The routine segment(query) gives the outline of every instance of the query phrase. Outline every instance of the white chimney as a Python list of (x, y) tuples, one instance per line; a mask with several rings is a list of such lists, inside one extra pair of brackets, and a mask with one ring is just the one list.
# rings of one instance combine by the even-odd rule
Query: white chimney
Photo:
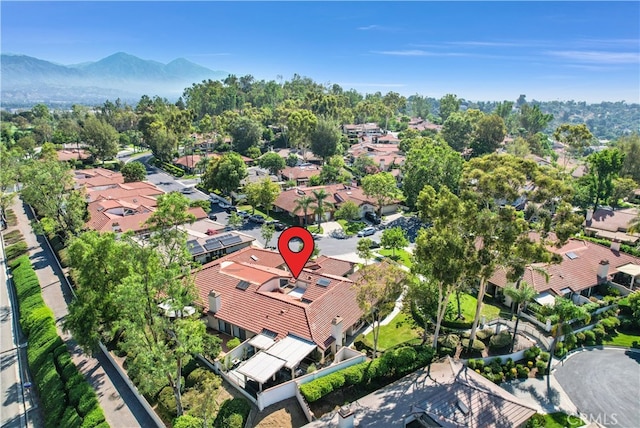
[(587, 209), (586, 214), (586, 220), (587, 222), (592, 220), (593, 214), (593, 210), (591, 209)]
[(211, 290), (209, 294), (208, 293), (209, 306), (209, 310), (210, 312), (215, 314), (216, 313), (220, 310), (221, 306), (221, 295), (214, 290)]
[(336, 351), (343, 346), (343, 320), (340, 316), (336, 316), (332, 321), (331, 332), (332, 337), (335, 339)]
[(354, 428), (354, 423), (355, 413), (353, 409), (352, 409), (350, 405), (345, 405), (340, 408), (338, 412), (339, 417), (338, 422), (338, 428)]
[(619, 252), (620, 250), (620, 242), (619, 240), (614, 238), (611, 242), (610, 249), (615, 252)]
[(607, 278), (609, 269), (609, 261), (605, 259), (604, 259), (600, 261), (597, 275), (599, 279), (604, 280)]
[(379, 165), (381, 171), (385, 171), (385, 160), (383, 159), (381, 159)]

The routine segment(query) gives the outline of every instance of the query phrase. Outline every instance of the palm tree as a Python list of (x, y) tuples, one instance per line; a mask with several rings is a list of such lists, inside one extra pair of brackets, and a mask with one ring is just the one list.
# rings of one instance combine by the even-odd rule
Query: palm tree
[(523, 280), (518, 288), (511, 286), (504, 289), (504, 293), (510, 298), (517, 308), (517, 316), (511, 346), (509, 353), (513, 352), (517, 335), (517, 330), (521, 316), (521, 312), (525, 310), (527, 305), (532, 301), (537, 294), (537, 291), (530, 285)]
[(306, 196), (306, 195), (299, 198), (295, 201), (296, 205), (294, 211), (294, 213), (296, 213), (303, 209), (304, 215), (304, 226), (306, 229), (307, 225), (307, 213), (311, 204), (315, 201), (314, 200), (311, 196)]
[(553, 336), (554, 338), (551, 345), (549, 363), (548, 361), (547, 373), (550, 373), (553, 358), (557, 344), (558, 338), (572, 331), (572, 329), (568, 322), (575, 319), (588, 321), (590, 319), (590, 315), (583, 306), (578, 306), (574, 304), (572, 300), (561, 297), (556, 297), (554, 306), (553, 307), (553, 314), (558, 316), (558, 321), (553, 332)]
[(318, 231), (320, 231), (322, 220), (325, 213), (325, 208), (330, 206), (331, 208), (332, 204), (324, 201), (331, 195), (323, 189), (318, 190), (312, 190), (313, 197), (313, 201), (316, 203), (316, 207), (314, 208), (314, 212), (318, 217)]

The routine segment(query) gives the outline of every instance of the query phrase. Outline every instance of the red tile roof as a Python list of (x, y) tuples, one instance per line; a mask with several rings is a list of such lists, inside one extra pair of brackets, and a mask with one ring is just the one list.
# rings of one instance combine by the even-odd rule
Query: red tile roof
[(121, 173), (102, 168), (92, 168), (94, 169), (78, 170), (74, 171), (76, 183), (81, 187), (83, 186), (87, 188), (109, 185), (114, 185), (118, 183), (124, 183), (124, 178)]
[(638, 209), (633, 208), (617, 210), (613, 211), (608, 209), (604, 209), (600, 208), (594, 212), (591, 220), (585, 222), (585, 227), (592, 229), (601, 230), (612, 232), (627, 232), (630, 223), (638, 214)]
[[(640, 265), (640, 259), (619, 251), (612, 251), (609, 247), (577, 239), (571, 239), (562, 248), (549, 248), (553, 252), (562, 256), (562, 262), (548, 265), (538, 264), (534, 268), (541, 268), (547, 272), (550, 278), (547, 283), (545, 276), (532, 267), (527, 268), (523, 279), (535, 288), (537, 292), (551, 291), (558, 295), (565, 294), (561, 291), (569, 289), (575, 293), (598, 284), (598, 272), (601, 260), (607, 260), (609, 264), (608, 274), (609, 278), (618, 271), (617, 268), (628, 263)], [(502, 269), (498, 269), (490, 279), (490, 282), (503, 288), (507, 285), (506, 272)], [(571, 253), (573, 260), (566, 254)]]
[[(195, 282), (201, 302), (208, 312), (208, 295), (213, 289), (221, 295), (221, 309), (214, 315), (222, 320), (254, 333), (259, 333), (264, 329), (274, 331), (280, 339), (291, 333), (314, 342), (324, 349), (333, 341), (331, 334), (331, 322), (337, 316), (342, 316), (345, 329), (357, 322), (362, 314), (355, 299), (356, 292), (351, 281), (343, 277), (325, 274), (321, 275), (308, 269), (303, 270), (298, 280), (307, 284), (301, 299), (282, 291), (279, 286), (279, 278), (291, 278), (289, 273), (276, 267), (262, 266), (256, 263), (263, 262), (273, 265), (280, 263), (281, 257), (278, 253), (254, 248), (247, 248), (206, 264), (201, 270), (195, 272)], [(236, 287), (240, 280), (249, 281), (249, 286), (245, 291)], [(321, 277), (330, 283), (325, 287), (317, 283)], [(258, 256), (258, 261), (251, 259), (251, 255)], [(238, 261), (248, 259), (253, 263)], [(327, 263), (326, 257), (321, 263)], [(273, 291), (269, 290), (269, 282)]]
[[(359, 206), (365, 203), (376, 206), (376, 202), (365, 196), (361, 188), (354, 186), (346, 186), (342, 184), (331, 184), (333, 185), (316, 186), (312, 187), (296, 188), (291, 189), (281, 192), (274, 203), (274, 206), (290, 213), (294, 212), (296, 205), (296, 201), (304, 195), (313, 197), (313, 190), (323, 189), (331, 196), (324, 201), (331, 203), (337, 208), (343, 202), (350, 200)], [(305, 216), (301, 209), (296, 215), (301, 216)], [(311, 206), (308, 212), (310, 214), (314, 211)]]
[(320, 175), (322, 168), (316, 165), (310, 165), (306, 166), (286, 167), (280, 173), (281, 177), (286, 180), (300, 180), (309, 179), (310, 177)]
[(80, 159), (81, 160), (89, 159), (92, 155), (88, 151), (80, 149), (80, 150), (75, 149), (73, 150), (61, 150), (57, 151), (57, 156), (59, 161), (67, 161)]

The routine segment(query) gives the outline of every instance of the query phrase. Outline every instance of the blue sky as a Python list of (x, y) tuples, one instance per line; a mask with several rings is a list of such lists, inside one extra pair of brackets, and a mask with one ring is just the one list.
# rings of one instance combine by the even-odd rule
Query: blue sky
[(290, 78), (295, 72), (321, 83), (338, 83), (346, 89), (353, 88), (361, 92), (395, 91), (407, 96), (415, 93), (435, 97), (451, 92), (470, 100), (516, 100), (519, 94), (526, 94), (529, 100), (623, 101), (640, 103), (640, 2), (212, 2), (17, 2), (1, 1), (1, 48), (3, 53), (20, 53), (63, 64), (95, 61), (119, 51), (165, 63), (181, 57), (216, 70), (223, 70), (239, 75), (250, 74), (259, 79)]

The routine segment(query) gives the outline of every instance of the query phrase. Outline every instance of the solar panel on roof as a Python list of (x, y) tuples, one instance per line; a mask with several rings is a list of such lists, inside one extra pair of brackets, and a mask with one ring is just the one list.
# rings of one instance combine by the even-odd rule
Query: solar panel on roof
[(568, 252), (567, 254), (566, 252), (566, 256), (571, 260), (575, 260), (574, 259), (578, 258), (578, 255), (573, 252)]
[(325, 278), (320, 278), (317, 280), (317, 284), (321, 286), (326, 287), (330, 284), (331, 281), (329, 279)]
[(242, 280), (236, 285), (236, 288), (242, 290), (246, 290), (250, 285), (250, 283), (248, 281)]
[(205, 242), (204, 248), (208, 251), (212, 251), (218, 249), (220, 249), (224, 246), (217, 240), (209, 240)]
[(261, 334), (271, 338), (276, 338), (278, 334), (277, 333), (272, 331), (265, 328), (265, 329), (262, 330)]
[(191, 254), (195, 256), (196, 255), (204, 253), (205, 251), (201, 245), (195, 240), (192, 240), (187, 242), (187, 247)]

